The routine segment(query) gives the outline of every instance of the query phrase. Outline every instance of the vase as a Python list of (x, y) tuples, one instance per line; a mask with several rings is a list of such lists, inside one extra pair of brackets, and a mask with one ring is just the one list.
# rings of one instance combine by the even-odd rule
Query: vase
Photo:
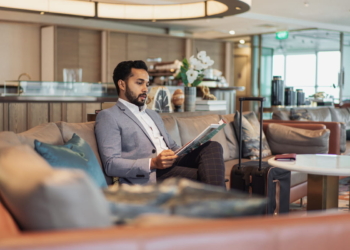
[(184, 106), (185, 112), (191, 112), (195, 111), (196, 95), (196, 87), (185, 87), (184, 89), (185, 95), (185, 99)]

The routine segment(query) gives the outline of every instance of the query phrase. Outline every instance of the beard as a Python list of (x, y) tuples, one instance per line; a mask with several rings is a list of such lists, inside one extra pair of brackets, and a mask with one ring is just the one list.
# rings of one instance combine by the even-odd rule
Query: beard
[[(146, 93), (143, 93), (137, 96), (136, 95), (136, 94), (129, 89), (127, 85), (126, 86), (126, 90), (125, 95), (129, 102), (139, 107), (142, 107), (145, 103), (147, 95)], [(144, 101), (140, 101), (139, 98), (140, 97), (145, 97), (145, 99)]]

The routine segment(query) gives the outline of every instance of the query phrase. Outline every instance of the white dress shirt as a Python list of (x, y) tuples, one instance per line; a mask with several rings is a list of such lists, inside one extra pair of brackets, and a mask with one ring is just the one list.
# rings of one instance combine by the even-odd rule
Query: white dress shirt
[[(119, 101), (127, 107), (137, 118), (143, 126), (147, 132), (149, 136), (156, 148), (157, 155), (158, 155), (164, 150), (168, 149), (168, 148), (163, 138), (160, 133), (158, 128), (155, 124), (151, 117), (145, 112), (147, 105), (142, 106), (141, 110), (140, 111), (139, 107), (127, 101), (120, 98), (117, 100)], [(152, 160), (150, 159), (149, 163)]]

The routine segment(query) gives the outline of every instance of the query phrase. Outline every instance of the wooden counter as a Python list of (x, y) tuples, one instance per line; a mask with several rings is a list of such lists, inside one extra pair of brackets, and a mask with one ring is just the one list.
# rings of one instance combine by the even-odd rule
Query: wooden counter
[(39, 97), (29, 96), (7, 96), (3, 97), (0, 97), (0, 131), (12, 131), (18, 133), (25, 131), (33, 127), (43, 123), (60, 121), (73, 122), (87, 122), (87, 113), (94, 113), (96, 110), (100, 110), (103, 102), (115, 102), (118, 97), (47, 97), (43, 96)]

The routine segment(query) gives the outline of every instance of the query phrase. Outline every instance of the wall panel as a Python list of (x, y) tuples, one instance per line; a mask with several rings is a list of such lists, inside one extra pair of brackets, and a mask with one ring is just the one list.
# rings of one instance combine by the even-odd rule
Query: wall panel
[(7, 130), (17, 133), (19, 133), (27, 130), (27, 104), (25, 103), (9, 103), (9, 129)]
[(28, 120), (27, 129), (29, 129), (41, 124), (49, 122), (49, 107), (48, 103), (29, 103), (27, 104)]
[(83, 104), (81, 103), (67, 103), (66, 106), (66, 116), (67, 122), (76, 123), (84, 122), (83, 121)]
[[(40, 25), (36, 24), (13, 23), (9, 22), (0, 22), (0, 81), (1, 85), (5, 80), (17, 80), (20, 74), (25, 73), (30, 75), (32, 80), (40, 80)], [(27, 76), (20, 79), (28, 80)]]
[(225, 76), (225, 47), (225, 43), (223, 42), (208, 40), (203, 40), (197, 39), (193, 41), (193, 53), (195, 54), (198, 52), (203, 50), (206, 51), (208, 56), (215, 62), (212, 68), (222, 71), (223, 75)]
[(128, 34), (127, 37), (127, 45), (128, 43), (127, 52), (127, 60), (142, 60), (146, 61), (146, 60), (148, 56), (148, 37), (145, 35)]
[(108, 72), (107, 81), (109, 82), (113, 82), (112, 76), (114, 70), (118, 63), (119, 63), (128, 59), (127, 54), (127, 34), (114, 32), (111, 32), (110, 35), (109, 40), (108, 65)]
[(148, 36), (147, 41), (147, 57), (152, 58), (158, 58), (158, 57), (162, 58), (162, 62), (174, 61), (173, 60), (175, 59), (169, 58), (169, 53), (167, 52), (173, 48), (170, 48), (168, 42), (168, 38), (166, 37), (152, 36)]
[(82, 116), (83, 123), (84, 122), (88, 121), (87, 120), (87, 114), (95, 114), (95, 110), (101, 110), (101, 103), (83, 103)]
[(4, 111), (3, 113), (4, 109), (4, 104), (2, 103), (0, 103), (0, 131), (4, 131)]
[(68, 28), (58, 27), (57, 30), (57, 43), (56, 62), (55, 81), (63, 81), (63, 68), (79, 68), (79, 29)]
[(101, 31), (93, 31), (80, 29), (79, 32), (79, 68), (82, 68), (83, 72), (82, 77), (82, 81), (89, 82), (97, 82), (101, 81)]
[(168, 60), (172, 61), (177, 59), (181, 61), (182, 61), (183, 58), (185, 58), (185, 54), (186, 48), (185, 49), (186, 40), (182, 38), (177, 38), (169, 37), (168, 40), (168, 50), (167, 48), (168, 54)]
[(63, 121), (62, 120), (62, 103), (49, 103), (49, 115), (50, 113), (49, 122)]

